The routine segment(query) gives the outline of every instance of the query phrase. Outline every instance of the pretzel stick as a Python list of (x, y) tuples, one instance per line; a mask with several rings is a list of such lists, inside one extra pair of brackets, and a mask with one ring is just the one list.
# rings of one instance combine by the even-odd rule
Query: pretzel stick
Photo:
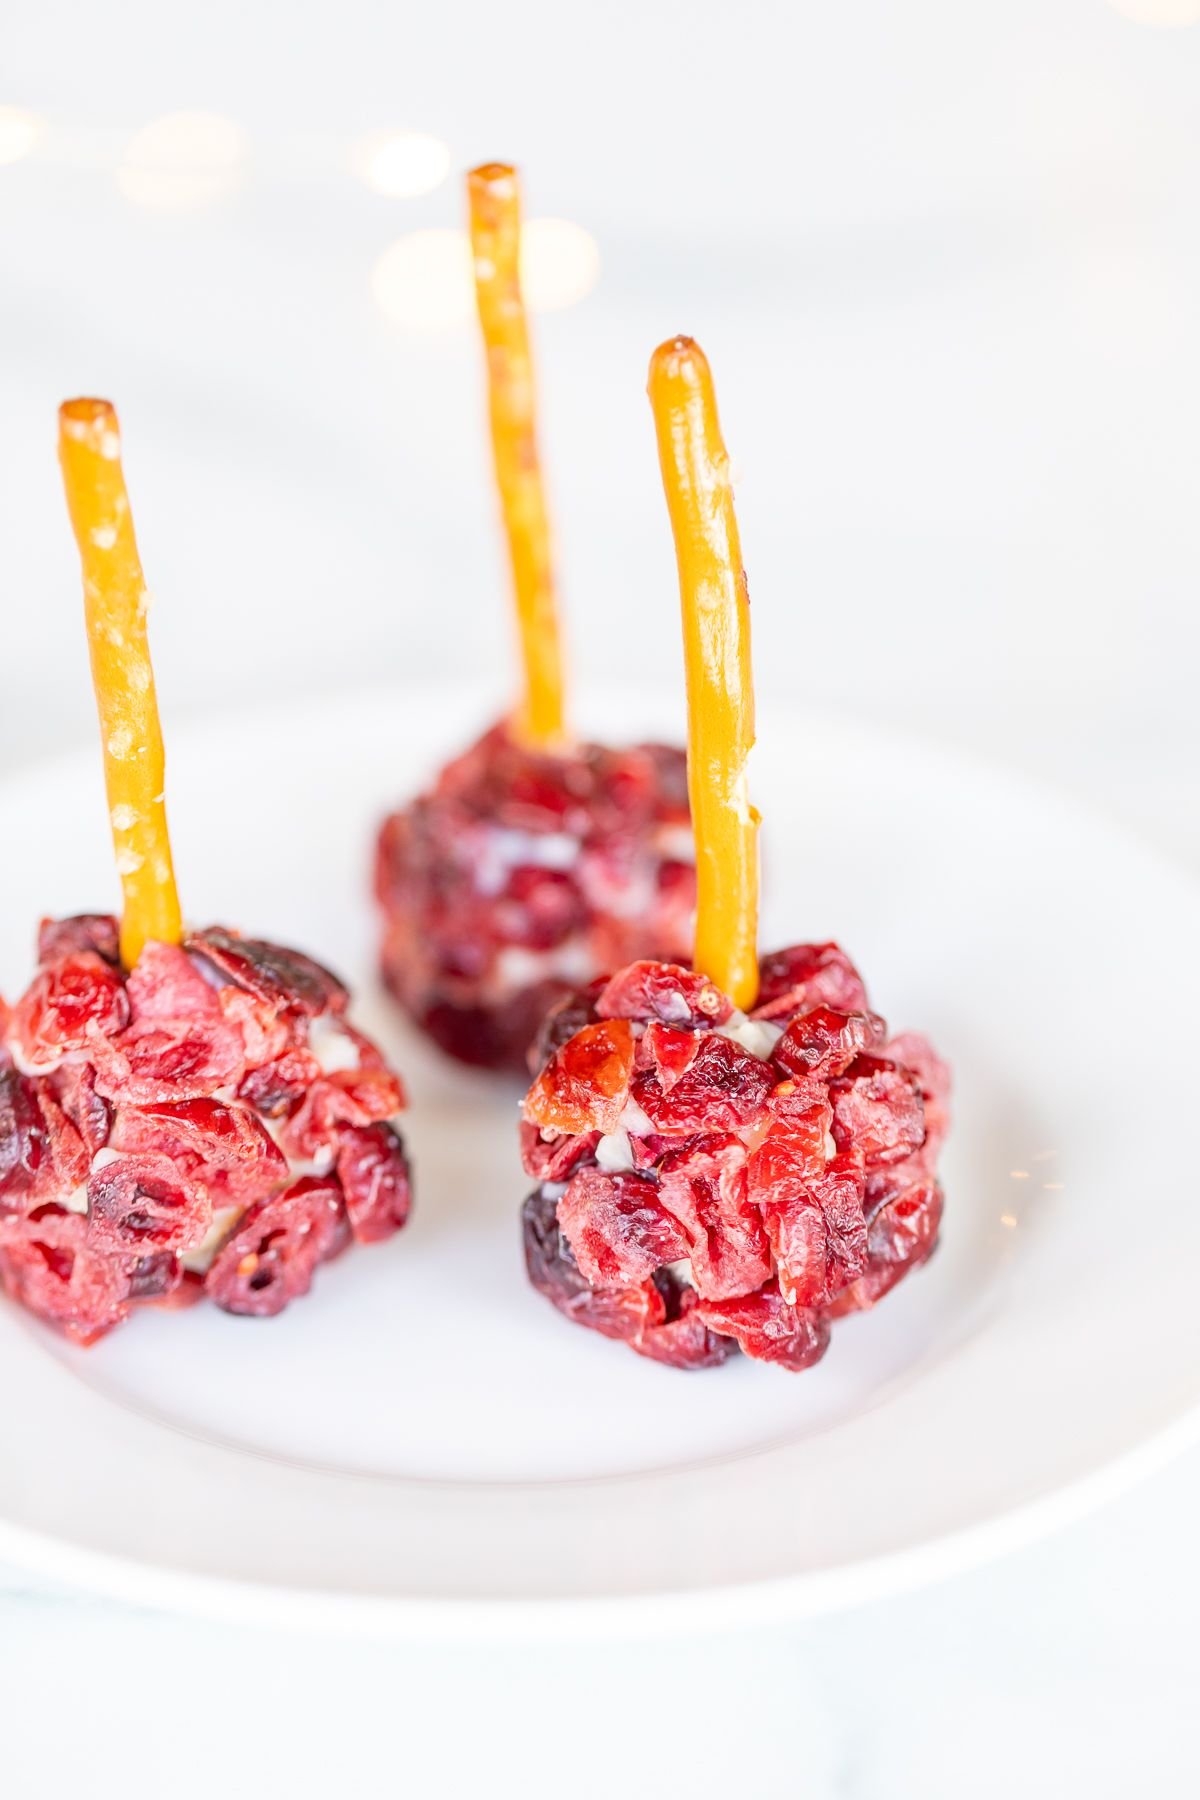
[(520, 286), (520, 199), (516, 171), (506, 164), (485, 164), (468, 175), (470, 227), (478, 311), (486, 351), (494, 469), (508, 544), (524, 676), (524, 695), (517, 722), (520, 736), (533, 747), (552, 748), (564, 738), (563, 668), (548, 518), (538, 456), (534, 377), (526, 316)]
[(119, 945), (124, 966), (132, 969), (146, 940), (177, 944), (183, 934), (163, 801), (164, 755), (146, 631), (146, 592), (120, 459), (117, 413), (107, 401), (83, 398), (66, 402), (59, 411), (59, 452), (67, 504), (81, 559), (91, 665), (101, 730), (106, 785), (116, 864), (125, 898)]
[(752, 1006), (757, 993), (758, 815), (747, 798), (747, 759), (755, 737), (748, 593), (731, 490), (728, 458), (721, 436), (710, 370), (704, 354), (691, 339), (680, 336), (661, 345), (651, 359), (648, 390), (654, 415), (664, 489), (674, 537), (682, 605), (688, 713), (689, 792), (696, 846), (698, 890), (694, 964), (743, 1009)]

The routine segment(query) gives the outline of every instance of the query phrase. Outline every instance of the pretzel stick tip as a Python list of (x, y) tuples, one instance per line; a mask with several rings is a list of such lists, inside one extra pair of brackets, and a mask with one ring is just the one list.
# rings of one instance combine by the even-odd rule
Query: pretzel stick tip
[(680, 336), (662, 343), (651, 357), (648, 391), (654, 416), (662, 477), (675, 545), (682, 610), (687, 692), (689, 792), (697, 857), (697, 914), (694, 963), (743, 1009), (752, 1006), (757, 993), (758, 815), (748, 798), (747, 762), (755, 737), (748, 594), (730, 480), (729, 461), (721, 435), (712, 378), (706, 356), (691, 338)]
[(91, 666), (101, 730), (106, 788), (116, 865), (124, 896), (120, 943), (124, 966), (132, 969), (146, 940), (178, 943), (182, 929), (163, 799), (164, 753), (146, 631), (146, 591), (121, 464), (120, 430), (115, 410), (106, 400), (83, 398), (66, 401), (59, 410), (59, 455), (68, 510), (80, 555)]

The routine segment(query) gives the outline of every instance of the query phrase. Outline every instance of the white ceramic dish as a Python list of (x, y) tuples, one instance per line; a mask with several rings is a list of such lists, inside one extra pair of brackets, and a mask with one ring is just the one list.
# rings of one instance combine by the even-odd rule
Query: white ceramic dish
[[(763, 704), (755, 789), (766, 819), (767, 945), (836, 934), (864, 968), (875, 1004), (896, 1025), (926, 1029), (955, 1065), (958, 1086), (942, 1249), (872, 1314), (841, 1323), (825, 1362), (798, 1378), (739, 1360), (714, 1373), (678, 1374), (568, 1325), (524, 1283), (517, 1217), (524, 1186), (513, 1144), (516, 1091), (437, 1060), (400, 1024), (376, 986), (367, 887), (372, 823), (487, 715), (477, 694), (372, 696), (279, 714), (176, 734), (169, 795), (186, 910), (307, 947), (346, 973), (359, 991), (358, 1016), (391, 1047), (410, 1085), (418, 1208), (409, 1230), (321, 1272), (312, 1296), (271, 1324), (237, 1320), (210, 1309), (142, 1316), (88, 1352), (67, 1346), (0, 1302), (0, 1556), (143, 1601), (351, 1629), (418, 1632), (617, 1631), (820, 1610), (945, 1572), (1034, 1534), (1145, 1470), (1194, 1433), (1200, 1414), (1200, 1211), (1184, 1127), (1193, 1110), (1193, 1022), (1200, 1013), (1197, 892), (1187, 879), (1053, 795), (929, 748)], [(0, 986), (11, 995), (27, 980), (36, 917), (109, 904), (113, 891), (97, 757), (80, 754), (0, 786)], [(615, 739), (652, 727), (677, 737), (678, 716), (616, 699), (594, 709)]]

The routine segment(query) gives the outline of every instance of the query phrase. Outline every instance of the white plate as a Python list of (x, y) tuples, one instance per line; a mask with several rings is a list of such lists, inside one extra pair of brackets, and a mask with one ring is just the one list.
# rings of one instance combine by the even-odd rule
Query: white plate
[[(1200, 1015), (1194, 886), (1055, 796), (913, 743), (763, 705), (756, 793), (767, 821), (767, 945), (836, 934), (862, 965), (875, 1003), (897, 1027), (925, 1028), (955, 1065), (957, 1089), (942, 1250), (874, 1313), (840, 1323), (824, 1363), (798, 1378), (741, 1360), (709, 1374), (671, 1372), (564, 1322), (523, 1280), (517, 1213), (525, 1188), (515, 1152), (515, 1091), (436, 1060), (397, 1021), (372, 978), (374, 921), (366, 897), (372, 826), (383, 809), (486, 718), (477, 694), (356, 699), (178, 734), (169, 797), (187, 911), (298, 944), (334, 962), (359, 988), (358, 1016), (392, 1048), (411, 1088), (418, 1208), (409, 1230), (320, 1272), (313, 1295), (271, 1324), (233, 1319), (214, 1309), (144, 1314), (90, 1351), (76, 1350), (0, 1304), (0, 1555), (145, 1601), (379, 1631), (621, 1630), (831, 1607), (962, 1565), (1043, 1528), (1147, 1468), (1194, 1431), (1200, 1407), (1200, 1213), (1186, 1127), (1194, 1112), (1194, 1022)], [(109, 904), (113, 893), (97, 758), (76, 756), (0, 787), (0, 984), (10, 995), (26, 981), (36, 917)], [(597, 709), (615, 738), (651, 725), (678, 736), (678, 717), (623, 701)]]

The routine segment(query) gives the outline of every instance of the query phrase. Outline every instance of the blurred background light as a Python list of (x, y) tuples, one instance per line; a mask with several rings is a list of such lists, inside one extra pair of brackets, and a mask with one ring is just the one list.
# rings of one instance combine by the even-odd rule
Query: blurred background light
[(1121, 15), (1136, 22), (1159, 27), (1180, 27), (1200, 22), (1200, 0), (1109, 0), (1109, 4)]
[(430, 193), (444, 181), (450, 169), (451, 154), (448, 146), (438, 138), (415, 131), (377, 131), (358, 139), (351, 148), (350, 165), (353, 171), (368, 187), (385, 196), (397, 198), (412, 198)]
[(181, 112), (156, 119), (137, 132), (127, 143), (115, 176), (122, 195), (136, 204), (161, 210), (184, 210), (209, 204), (232, 193), (241, 178), (247, 155), (246, 135), (232, 119), (208, 112)]
[(19, 108), (0, 106), (0, 165), (19, 161), (30, 153), (41, 134), (42, 124), (37, 115)]
[[(464, 230), (453, 228), (433, 228), (410, 232), (385, 249), (375, 265), (370, 286), (376, 303), (390, 323), (409, 330), (441, 330), (461, 325), (474, 314), (474, 294), (469, 241)], [(530, 311), (541, 312), (569, 307), (584, 298), (595, 285), (601, 263), (596, 241), (584, 228), (566, 219), (545, 218), (526, 221), (522, 234), (522, 286)]]
[(583, 299), (594, 287), (599, 274), (600, 258), (596, 241), (587, 230), (569, 220), (557, 218), (534, 218), (525, 223), (522, 234), (522, 285), (527, 303), (534, 311), (545, 311), (568, 307)]

